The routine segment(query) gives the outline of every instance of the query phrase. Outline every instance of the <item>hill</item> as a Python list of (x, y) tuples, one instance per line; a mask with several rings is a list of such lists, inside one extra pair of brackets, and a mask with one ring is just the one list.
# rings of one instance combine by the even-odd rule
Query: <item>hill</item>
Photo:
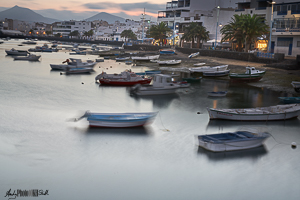
[(91, 17), (86, 19), (88, 21), (101, 20), (106, 21), (111, 24), (112, 23), (114, 23), (116, 21), (124, 22), (125, 20), (124, 18), (118, 17), (110, 14), (108, 13), (102, 12), (100, 13), (99, 13)]
[(60, 21), (60, 20), (43, 17), (42, 15), (38, 14), (30, 9), (17, 6), (15, 6), (11, 8), (0, 12), (0, 19), (3, 20), (6, 18), (11, 19), (21, 20), (22, 21), (37, 22), (52, 23), (56, 21)]

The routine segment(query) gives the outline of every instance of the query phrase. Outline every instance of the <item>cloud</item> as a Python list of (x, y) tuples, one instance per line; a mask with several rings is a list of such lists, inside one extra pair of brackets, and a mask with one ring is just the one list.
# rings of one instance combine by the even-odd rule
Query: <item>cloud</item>
[(152, 13), (157, 13), (158, 10), (164, 10), (165, 8), (165, 3), (163, 4), (152, 4), (148, 2), (132, 3), (127, 3), (119, 4), (108, 2), (103, 2), (99, 3), (91, 3), (83, 4), (83, 6), (89, 9), (97, 10), (101, 10), (114, 8), (118, 8), (124, 11), (131, 11), (142, 10), (146, 7), (146, 11)]

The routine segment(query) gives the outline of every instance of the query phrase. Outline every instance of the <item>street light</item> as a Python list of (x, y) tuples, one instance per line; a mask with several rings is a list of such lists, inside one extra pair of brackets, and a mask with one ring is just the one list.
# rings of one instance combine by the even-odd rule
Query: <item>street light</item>
[(216, 49), (217, 37), (217, 33), (219, 20), (219, 16), (220, 6), (217, 6), (217, 19), (216, 32), (215, 43), (214, 47), (215, 45), (215, 51)]
[(174, 18), (173, 29), (173, 46), (175, 46), (175, 15), (176, 11), (174, 10), (173, 9), (174, 14)]
[(143, 44), (144, 36), (144, 26), (145, 12), (145, 7), (144, 9), (144, 13), (142, 13), (142, 17), (143, 15), (142, 20), (143, 18), (142, 27), (142, 42)]
[(271, 11), (270, 22), (270, 34), (269, 41), (268, 46), (269, 44), (268, 49), (268, 53), (271, 53), (271, 41), (272, 31), (273, 17), (273, 6), (276, 2), (273, 1), (269, 2), (268, 0), (268, 3), (272, 5)]

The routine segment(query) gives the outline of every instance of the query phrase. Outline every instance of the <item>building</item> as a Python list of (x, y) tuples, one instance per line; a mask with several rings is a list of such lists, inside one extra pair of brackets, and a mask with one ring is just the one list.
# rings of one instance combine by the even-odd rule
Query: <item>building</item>
[(77, 21), (71, 20), (69, 21), (64, 21), (59, 23), (58, 22), (54, 28), (53, 26), (53, 35), (60, 34), (64, 37), (68, 37), (70, 33), (74, 31), (78, 31), (81, 37), (84, 33), (85, 32), (90, 31), (92, 28), (92, 24), (91, 22), (83, 21)]

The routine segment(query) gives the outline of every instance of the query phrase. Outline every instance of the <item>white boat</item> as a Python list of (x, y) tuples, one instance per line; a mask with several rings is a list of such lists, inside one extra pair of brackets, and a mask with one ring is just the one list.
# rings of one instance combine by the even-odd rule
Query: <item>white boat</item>
[(213, 66), (215, 67), (206, 66), (191, 68), (188, 69), (192, 72), (201, 72), (199, 73), (208, 72), (223, 71), (227, 70), (228, 66), (229, 65), (222, 65), (220, 66)]
[(118, 57), (120, 58), (115, 58), (117, 62), (118, 61), (125, 61), (130, 59), (130, 57)]
[(235, 73), (230, 73), (229, 75), (229, 79), (230, 77), (231, 81), (240, 82), (251, 82), (258, 81), (264, 76), (266, 72), (265, 70), (263, 71), (255, 69), (255, 67), (246, 67), (246, 72), (241, 74)]
[(135, 56), (137, 57), (132, 57), (132, 60), (143, 61), (157, 60), (158, 59), (160, 55), (155, 55), (153, 56), (145, 56), (141, 57)]
[(38, 44), (36, 42), (31, 40), (32, 41), (26, 41), (22, 42), (22, 44), (26, 44), (33, 45)]
[(132, 87), (129, 93), (140, 96), (147, 95), (154, 95), (171, 94), (175, 93), (176, 90), (180, 88), (180, 85), (176, 83), (173, 83), (172, 78), (173, 77), (168, 75), (162, 74), (155, 74), (154, 77), (149, 85), (142, 85), (138, 84)]
[(5, 50), (5, 51), (7, 55), (20, 56), (27, 56), (28, 52), (29, 51), (21, 50), (17, 50), (13, 48), (10, 50)]
[(209, 115), (210, 119), (224, 119), (228, 120), (247, 121), (263, 121), (280, 120), (284, 120), (293, 118), (297, 118), (300, 114), (300, 104), (289, 104), (287, 105), (279, 105), (267, 107), (248, 108), (234, 109), (223, 109), (207, 108)]
[(152, 123), (154, 120), (158, 112), (133, 113), (96, 113), (86, 112), (83, 116), (77, 119), (74, 120), (77, 121), (83, 118), (87, 118), (90, 127), (111, 127), (120, 128), (135, 127), (147, 125)]
[(217, 92), (208, 92), (208, 96), (213, 97), (223, 97), (227, 95), (227, 91), (219, 91)]
[(65, 72), (67, 74), (82, 74), (94, 72), (93, 68), (88, 67), (76, 68), (70, 68), (66, 67)]
[(61, 64), (50, 64), (50, 67), (54, 70), (66, 70), (67, 66), (69, 68), (83, 68), (81, 67), (89, 68), (93, 68), (95, 66), (96, 62), (91, 63), (89, 62), (82, 62), (82, 60), (80, 59), (79, 59), (72, 58), (68, 59)]
[(197, 53), (193, 53), (188, 56), (188, 58), (192, 58), (197, 56), (201, 53), (199, 52), (195, 52)]
[(201, 147), (210, 151), (217, 152), (240, 150), (248, 149), (257, 147), (262, 146), (264, 141), (271, 135), (265, 132), (259, 132), (257, 133), (245, 131), (238, 131), (236, 132), (231, 132), (215, 134), (203, 135), (197, 135), (195, 136), (196, 142), (197, 145)]
[(291, 83), (294, 88), (294, 89), (296, 92), (300, 92), (300, 82), (295, 81), (291, 81), (293, 82)]
[(20, 56), (14, 57), (14, 60), (21, 60), (34, 61), (38, 61), (41, 56), (42, 55), (38, 55), (30, 54), (29, 55), (24, 57), (25, 56)]
[(182, 63), (181, 62), (181, 60), (168, 60), (164, 61), (158, 61), (156, 62), (160, 65), (174, 65)]
[(201, 66), (207, 64), (205, 63), (195, 63), (194, 66)]
[(229, 70), (219, 71), (213, 71), (203, 72), (203, 76), (208, 77), (214, 77), (227, 76), (230, 72), (230, 68)]

